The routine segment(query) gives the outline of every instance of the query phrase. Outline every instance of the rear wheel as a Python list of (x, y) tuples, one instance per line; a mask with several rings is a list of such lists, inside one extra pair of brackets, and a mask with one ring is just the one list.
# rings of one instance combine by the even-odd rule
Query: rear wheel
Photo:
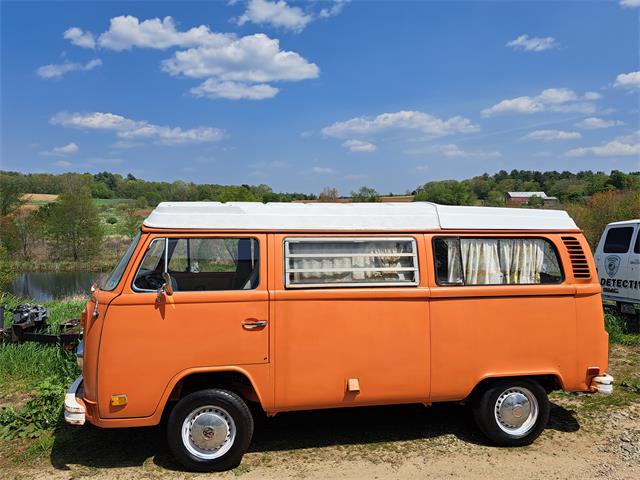
[(525, 379), (505, 379), (492, 384), (483, 390), (473, 404), (473, 411), (476, 422), (479, 427), (488, 438), (498, 445), (503, 446), (521, 446), (531, 444), (540, 434), (548, 422), (550, 406), (546, 392), (539, 383)]
[(167, 428), (167, 436), (170, 449), (178, 461), (190, 470), (201, 471), (222, 471), (237, 467), (250, 443), (253, 432), (253, 419), (245, 402), (233, 392), (219, 389), (209, 389), (192, 393), (181, 399), (174, 408), (169, 418)]

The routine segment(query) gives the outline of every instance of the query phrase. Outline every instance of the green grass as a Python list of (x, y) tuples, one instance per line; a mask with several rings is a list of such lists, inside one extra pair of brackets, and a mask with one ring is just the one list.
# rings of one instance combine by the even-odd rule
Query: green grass
[(105, 199), (101, 199), (95, 198), (97, 199), (93, 199), (94, 203), (99, 207), (104, 205), (108, 206), (112, 206), (124, 203), (132, 203), (135, 201), (132, 199), (121, 198)]
[(640, 335), (631, 333), (628, 329), (628, 324), (625, 320), (624, 317), (618, 314), (606, 312), (605, 315), (605, 327), (609, 335), (609, 339), (610, 343), (631, 346), (636, 345), (640, 345)]

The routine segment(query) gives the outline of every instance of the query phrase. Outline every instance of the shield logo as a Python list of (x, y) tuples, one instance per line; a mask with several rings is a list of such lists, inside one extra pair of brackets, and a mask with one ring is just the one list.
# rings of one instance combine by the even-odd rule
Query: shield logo
[(621, 257), (614, 255), (605, 257), (605, 262), (606, 272), (609, 277), (614, 277), (618, 271), (621, 261)]

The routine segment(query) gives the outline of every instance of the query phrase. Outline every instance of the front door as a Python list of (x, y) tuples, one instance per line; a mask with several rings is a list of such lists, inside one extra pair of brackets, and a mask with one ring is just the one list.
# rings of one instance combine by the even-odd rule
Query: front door
[(274, 320), (275, 406), (277, 410), (285, 410), (393, 403), (427, 402), (429, 398), (429, 330), (428, 301), (429, 291), (420, 274), (424, 260), (424, 248), (419, 236), (316, 236), (274, 235)]
[[(100, 346), (98, 392), (100, 416), (106, 418), (144, 417), (153, 414), (163, 393), (172, 379), (186, 369), (198, 367), (232, 366), (269, 363), (269, 318), (265, 235), (194, 236), (172, 235), (165, 240), (164, 236), (150, 236), (144, 258), (128, 279), (122, 294), (111, 303), (104, 324)], [(157, 288), (162, 285), (162, 272), (166, 268), (171, 276), (174, 294), (157, 296)], [(111, 407), (110, 402), (111, 395), (126, 394), (129, 402), (125, 407)]]

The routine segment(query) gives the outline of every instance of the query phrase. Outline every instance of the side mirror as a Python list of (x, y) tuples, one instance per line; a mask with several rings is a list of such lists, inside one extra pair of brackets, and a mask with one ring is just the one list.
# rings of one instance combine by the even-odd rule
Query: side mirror
[(163, 272), (162, 277), (164, 281), (163, 285), (158, 289), (157, 293), (156, 302), (160, 302), (164, 295), (170, 296), (174, 293), (172, 285), (171, 277), (167, 272)]
[(171, 278), (168, 272), (166, 272), (166, 271), (162, 273), (162, 277), (165, 283), (163, 284), (164, 292), (165, 293), (169, 296), (173, 295), (174, 291), (173, 292), (172, 282)]

